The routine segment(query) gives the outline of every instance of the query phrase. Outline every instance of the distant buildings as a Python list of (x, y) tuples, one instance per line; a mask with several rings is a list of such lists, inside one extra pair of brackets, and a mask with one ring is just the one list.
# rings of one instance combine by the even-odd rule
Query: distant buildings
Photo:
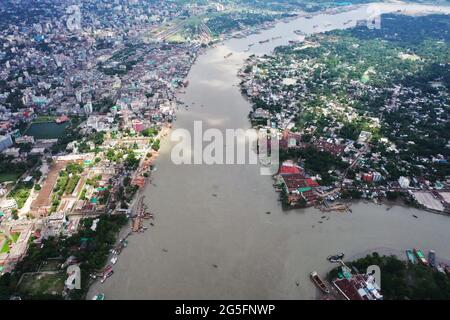
[(15, 139), (16, 144), (34, 144), (35, 142), (34, 137), (32, 136), (28, 136), (24, 135), (26, 136), (22, 136)]
[(93, 111), (93, 109), (92, 102), (89, 102), (85, 104), (83, 108), (86, 115), (90, 115)]
[(358, 138), (358, 142), (361, 143), (366, 143), (370, 142), (371, 138), (372, 138), (372, 134), (369, 132), (365, 131), (361, 131), (361, 132)]
[(132, 126), (135, 132), (139, 132), (138, 133), (144, 130), (144, 125), (142, 121), (141, 120), (135, 119), (136, 120), (132, 120)]
[(401, 188), (408, 188), (410, 184), (411, 180), (409, 178), (402, 176), (398, 179), (398, 182)]
[(5, 136), (0, 136), (0, 152), (1, 152), (7, 149), (13, 145), (13, 141), (11, 137), (11, 135), (3, 135)]

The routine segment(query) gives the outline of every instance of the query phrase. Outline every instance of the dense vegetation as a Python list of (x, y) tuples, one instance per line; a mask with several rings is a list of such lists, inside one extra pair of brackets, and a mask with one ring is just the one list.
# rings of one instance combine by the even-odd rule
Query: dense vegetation
[[(117, 234), (121, 228), (128, 222), (127, 218), (123, 215), (119, 215), (109, 216), (105, 215), (100, 217), (97, 226), (96, 231), (91, 230), (93, 219), (86, 219), (82, 221), (82, 228), (78, 233), (70, 237), (57, 239), (51, 238), (43, 241), (41, 246), (32, 242), (26, 256), (16, 267), (12, 273), (8, 273), (0, 277), (0, 299), (8, 299), (12, 295), (18, 295), (25, 299), (52, 299), (61, 298), (61, 291), (54, 295), (40, 294), (32, 295), (28, 292), (21, 292), (19, 287), (17, 286), (21, 276), (25, 273), (30, 272), (38, 272), (42, 262), (56, 259), (62, 263), (66, 261), (70, 256), (74, 256), (80, 264), (82, 281), (81, 290), (75, 290), (71, 293), (70, 298), (77, 299), (83, 298), (87, 291), (90, 279), (89, 275), (101, 269), (105, 264), (110, 250), (115, 243)], [(65, 280), (66, 276), (61, 281)]]
[[(403, 300), (407, 299), (420, 300), (431, 300), (450, 299), (450, 278), (446, 275), (439, 272), (435, 269), (418, 264), (413, 264), (400, 260), (394, 256), (381, 256), (376, 252), (355, 261), (346, 263), (350, 267), (354, 267), (362, 273), (371, 265), (378, 265), (381, 270), (381, 275), (382, 293), (385, 299), (394, 300)], [(337, 278), (339, 269), (335, 268), (327, 275), (330, 280)]]

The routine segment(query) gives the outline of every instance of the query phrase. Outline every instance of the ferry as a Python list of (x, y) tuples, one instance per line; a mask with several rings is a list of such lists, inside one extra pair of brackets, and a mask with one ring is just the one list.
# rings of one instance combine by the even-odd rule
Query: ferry
[(428, 256), (428, 260), (429, 264), (431, 267), (435, 267), (436, 263), (436, 257), (435, 252), (434, 250), (430, 250)]
[(424, 254), (420, 250), (414, 249), (414, 252), (416, 256), (417, 257), (419, 262), (423, 265), (427, 266), (428, 264), (428, 263), (427, 259), (426, 259)]
[(406, 255), (409, 262), (413, 264), (416, 264), (417, 262), (417, 260), (412, 250), (411, 249), (407, 249), (406, 251)]
[(104, 293), (100, 293), (96, 295), (91, 299), (94, 300), (104, 300), (105, 298), (105, 297)]
[(322, 280), (319, 276), (317, 272), (315, 271), (314, 271), (310, 273), (310, 275), (311, 279), (318, 288), (323, 292), (329, 295), (330, 291)]

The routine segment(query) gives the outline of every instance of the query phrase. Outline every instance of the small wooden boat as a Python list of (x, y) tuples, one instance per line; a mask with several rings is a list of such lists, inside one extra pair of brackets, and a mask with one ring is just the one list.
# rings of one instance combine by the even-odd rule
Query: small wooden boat
[(342, 252), (340, 253), (335, 255), (331, 255), (327, 257), (327, 259), (329, 262), (336, 263), (343, 259), (344, 255), (344, 253)]
[(111, 270), (107, 273), (106, 273), (100, 281), (102, 283), (103, 283), (107, 280), (106, 279), (112, 276), (114, 272), (115, 271)]
[(331, 293), (330, 292), (330, 291), (320, 277), (316, 271), (314, 271), (310, 273), (310, 275), (311, 279), (316, 286), (323, 292), (327, 294)]
[(91, 299), (94, 300), (104, 300), (105, 298), (105, 297), (104, 293), (100, 293), (96, 295)]
[(431, 267), (435, 267), (436, 265), (436, 255), (434, 250), (430, 250), (428, 256), (428, 260), (429, 264)]
[(425, 256), (421, 250), (415, 249), (413, 250), (419, 262), (423, 265), (428, 266), (428, 262), (426, 258), (425, 257)]
[(407, 249), (406, 251), (406, 255), (409, 262), (413, 264), (416, 264), (417, 262), (417, 260), (412, 250), (411, 249)]

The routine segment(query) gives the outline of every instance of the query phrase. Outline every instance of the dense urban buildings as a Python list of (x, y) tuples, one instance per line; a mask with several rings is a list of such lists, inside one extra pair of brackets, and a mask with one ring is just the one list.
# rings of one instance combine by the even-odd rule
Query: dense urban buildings
[[(219, 179), (210, 173), (214, 166), (186, 180), (173, 166), (161, 172), (175, 175), (163, 197), (149, 197), (148, 186), (158, 188), (156, 159), (167, 161), (169, 152), (161, 150), (181, 114), (190, 120), (200, 119), (214, 127), (235, 118), (224, 113), (208, 114), (206, 109), (228, 103), (252, 107), (244, 126), (274, 132), (280, 148), (280, 166), (272, 182), (280, 197), (280, 205), (265, 195), (264, 219), (285, 216), (274, 211), (305, 212), (310, 208), (318, 217), (301, 224), (326, 237), (321, 229), (334, 214), (351, 213), (354, 203), (387, 203), (443, 216), (450, 214), (449, 42), (450, 23), (448, 7), (436, 7), (437, 15), (430, 9), (394, 9), (380, 16), (338, 20), (353, 9), (365, 12), (367, 1), (281, 1), (231, 0), (204, 1), (102, 0), (58, 1), (5, 0), (0, 3), (0, 228), (0, 299), (103, 299), (108, 295), (96, 286), (111, 283), (120, 252), (129, 245), (129, 236), (155, 229), (155, 214), (148, 203), (167, 203), (166, 210), (192, 220), (175, 229), (174, 218), (165, 221), (173, 236), (194, 221), (233, 246), (245, 236), (247, 254), (212, 246), (214, 241), (199, 238), (207, 233), (193, 232), (176, 241), (179, 246), (197, 242), (212, 248), (160, 247), (158, 253), (169, 256), (176, 251), (185, 258), (167, 265), (156, 265), (175, 278), (181, 273), (175, 264), (192, 263), (189, 276), (224, 270), (232, 289), (249, 299), (255, 291), (265, 297), (299, 298), (295, 289), (302, 286), (302, 298), (357, 300), (403, 299), (450, 298), (449, 262), (430, 248), (427, 259), (421, 250), (400, 248), (402, 262), (391, 255), (379, 253), (343, 262), (344, 253), (328, 256), (329, 262), (341, 264), (336, 269), (311, 273), (274, 276), (273, 267), (290, 270), (286, 244), (268, 260), (257, 254), (260, 236), (270, 236), (269, 226), (280, 226), (268, 245), (284, 243), (292, 225), (260, 219), (244, 230), (251, 218), (240, 211), (239, 219), (216, 224), (219, 210), (233, 210), (236, 201), (248, 208), (257, 207), (263, 202), (250, 200), (261, 189), (249, 183), (271, 184), (266, 180), (255, 180), (242, 171), (228, 171)], [(378, 279), (364, 270), (374, 262), (388, 269), (388, 288), (377, 285)], [(200, 272), (197, 262), (224, 256), (230, 260), (208, 263), (209, 270)], [(194, 192), (195, 184), (207, 185), (207, 200), (200, 200)], [(259, 291), (255, 277), (260, 275), (269, 282)], [(260, 273), (238, 271), (254, 264), (261, 268)], [(238, 284), (248, 281), (255, 289), (237, 290)], [(289, 27), (289, 38), (273, 33)], [(198, 59), (210, 59), (211, 69), (200, 70), (206, 64)], [(374, 18), (382, 20), (380, 29), (371, 27)], [(76, 287), (78, 267), (81, 273), (81, 289)], [(311, 283), (303, 289), (303, 278), (310, 276)], [(180, 192), (191, 197), (182, 204)], [(200, 204), (207, 209), (199, 219)], [(321, 15), (340, 23), (336, 27)], [(194, 67), (200, 76), (189, 77)], [(305, 29), (291, 29), (296, 22)], [(274, 283), (283, 287), (269, 291)], [(243, 231), (233, 236), (229, 230)], [(415, 15), (422, 10), (428, 15)]]

